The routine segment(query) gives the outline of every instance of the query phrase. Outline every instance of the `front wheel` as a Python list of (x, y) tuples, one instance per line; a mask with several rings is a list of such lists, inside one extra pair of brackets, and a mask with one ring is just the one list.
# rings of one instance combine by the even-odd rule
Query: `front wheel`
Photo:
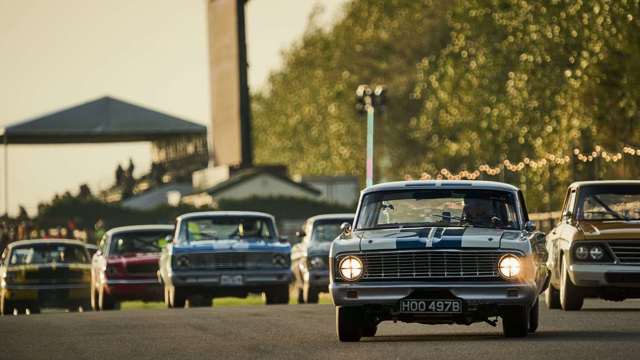
[(512, 307), (509, 307), (502, 310), (501, 316), (503, 320), (503, 330), (504, 336), (509, 338), (522, 337), (526, 337), (529, 331), (529, 321), (530, 309), (525, 306), (516, 306)]
[(309, 304), (318, 303), (319, 299), (319, 292), (317, 288), (312, 287), (308, 284), (305, 284), (304, 289), (304, 299), (305, 303)]
[(278, 286), (271, 289), (267, 290), (265, 294), (266, 300), (266, 305), (281, 304), (289, 304), (289, 285), (281, 285), (283, 286)]
[(120, 308), (119, 303), (111, 296), (105, 292), (104, 287), (103, 287), (99, 289), (98, 294), (98, 307), (100, 311), (111, 310), (116, 310)]
[(338, 337), (341, 342), (359, 342), (363, 334), (363, 310), (359, 307), (346, 307), (340, 306), (336, 308), (336, 328)]
[(544, 296), (546, 305), (548, 309), (560, 309), (561, 307), (559, 293), (558, 289), (557, 289), (551, 284), (550, 283), (548, 287), (545, 291)]
[(539, 326), (539, 300), (537, 299), (534, 304), (530, 311), (529, 316), (529, 325), (528, 329), (529, 333), (535, 333), (537, 330)]
[(13, 314), (13, 310), (14, 308), (13, 304), (10, 300), (6, 299), (4, 295), (0, 293), (0, 315), (9, 315)]
[(169, 308), (184, 308), (186, 304), (187, 298), (186, 293), (183, 289), (177, 288), (173, 286), (165, 286), (165, 305)]
[(567, 265), (565, 259), (563, 259), (561, 271), (561, 282), (560, 293), (559, 295), (561, 308), (566, 311), (576, 311), (581, 309), (584, 301), (583, 297), (580, 293), (579, 288), (574, 285), (569, 277)]

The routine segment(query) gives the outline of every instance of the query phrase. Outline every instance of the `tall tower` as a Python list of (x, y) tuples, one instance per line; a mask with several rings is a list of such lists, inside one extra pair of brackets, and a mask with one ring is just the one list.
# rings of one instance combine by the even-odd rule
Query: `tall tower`
[(215, 166), (244, 167), (251, 167), (253, 163), (253, 152), (251, 133), (251, 118), (249, 90), (247, 79), (247, 61), (244, 5), (247, 0), (208, 0), (209, 49), (210, 55), (210, 77), (212, 116), (211, 123), (212, 148), (211, 159)]

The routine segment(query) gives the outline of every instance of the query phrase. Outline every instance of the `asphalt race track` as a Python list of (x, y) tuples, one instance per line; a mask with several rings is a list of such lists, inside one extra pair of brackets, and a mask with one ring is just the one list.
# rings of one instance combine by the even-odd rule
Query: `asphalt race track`
[(380, 325), (378, 336), (364, 339), (361, 343), (338, 343), (334, 330), (334, 308), (330, 305), (245, 306), (172, 310), (142, 310), (76, 313), (48, 313), (30, 316), (11, 316), (0, 318), (0, 359), (223, 359), (228, 358), (239, 359), (271, 358), (284, 359), (370, 359), (420, 358), (425, 359), (529, 359), (545, 360), (557, 358), (570, 359), (640, 359), (640, 300), (617, 303), (592, 300), (586, 303), (585, 310), (578, 312), (551, 311), (544, 309), (541, 315), (541, 330), (536, 334), (524, 339), (503, 339), (500, 327), (494, 328), (487, 324), (477, 324), (470, 326), (431, 326), (385, 323)]

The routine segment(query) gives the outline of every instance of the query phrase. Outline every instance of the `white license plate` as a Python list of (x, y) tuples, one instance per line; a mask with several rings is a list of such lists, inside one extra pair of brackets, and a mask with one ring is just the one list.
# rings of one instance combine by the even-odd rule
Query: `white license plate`
[(242, 275), (221, 275), (220, 278), (220, 283), (221, 285), (234, 286), (243, 285), (244, 283), (244, 279)]
[(462, 301), (457, 299), (404, 299), (406, 300), (401, 300), (399, 309), (401, 313), (422, 313), (453, 314), (462, 313)]

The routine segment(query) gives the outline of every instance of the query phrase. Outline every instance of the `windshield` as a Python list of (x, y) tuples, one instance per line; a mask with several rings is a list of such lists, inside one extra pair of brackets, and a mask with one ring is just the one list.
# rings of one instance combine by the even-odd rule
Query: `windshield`
[(212, 217), (191, 219), (183, 221), (182, 230), (183, 238), (189, 241), (216, 240), (243, 239), (260, 240), (272, 241), (275, 240), (275, 231), (271, 220), (267, 218), (251, 217), (244, 217), (220, 216)]
[(109, 252), (109, 255), (122, 255), (138, 253), (159, 253), (164, 246), (170, 241), (170, 237), (172, 234), (172, 230), (157, 230), (155, 231), (141, 231), (123, 232), (114, 234), (111, 240)]
[(583, 188), (580, 192), (580, 196), (577, 209), (578, 213), (578, 219), (583, 220), (640, 220), (640, 185), (609, 185), (607, 186), (588, 186)]
[(32, 244), (12, 248), (9, 264), (14, 265), (48, 264), (51, 263), (89, 263), (88, 257), (84, 246), (65, 244)]
[(416, 226), (468, 226), (509, 229), (519, 229), (519, 222), (516, 211), (514, 193), (504, 191), (469, 189), (440, 189), (438, 190), (407, 190), (378, 192), (367, 194), (363, 200), (357, 222), (357, 229), (371, 229)]
[(354, 220), (347, 218), (343, 219), (319, 220), (314, 222), (311, 238), (311, 242), (328, 242), (332, 241), (342, 232), (341, 225), (346, 222), (350, 223)]

